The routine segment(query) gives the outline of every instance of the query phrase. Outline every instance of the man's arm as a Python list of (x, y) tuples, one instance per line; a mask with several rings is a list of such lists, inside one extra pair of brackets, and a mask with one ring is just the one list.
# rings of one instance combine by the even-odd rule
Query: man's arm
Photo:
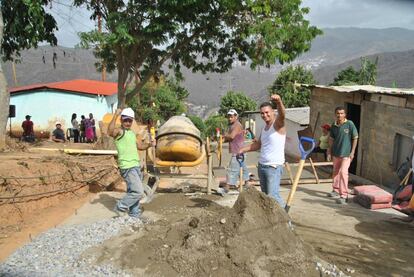
[(352, 147), (351, 151), (350, 156), (349, 156), (351, 160), (353, 160), (355, 153), (356, 148), (358, 140), (358, 137), (354, 138), (352, 140)]
[(121, 130), (119, 128), (115, 128), (115, 125), (118, 118), (122, 111), (121, 109), (117, 109), (111, 121), (108, 126), (108, 130), (107, 131), (108, 135), (114, 138), (115, 138), (119, 135)]
[(62, 143), (66, 141), (63, 139), (59, 139), (55, 137), (57, 136), (53, 135), (52, 136), (52, 141), (57, 142), (62, 142)]
[(350, 156), (349, 156), (351, 160), (354, 158), (357, 145), (358, 137), (358, 132), (356, 127), (352, 121), (349, 123), (351, 123), (352, 137), (352, 146)]
[(260, 149), (261, 148), (261, 144), (260, 137), (259, 139), (255, 141), (251, 144), (245, 146), (241, 148), (239, 152), (240, 154), (243, 153), (252, 151), (256, 151)]
[(327, 161), (331, 161), (331, 155), (334, 139), (330, 136), (329, 135), (328, 142), (328, 146), (329, 144), (327, 151)]
[(285, 114), (286, 114), (284, 105), (281, 98), (278, 94), (275, 94), (271, 96), (271, 101), (274, 103), (276, 103), (278, 114), (276, 119), (274, 123), (274, 127), (276, 131), (282, 131), (283, 134), (285, 130), (284, 129), (282, 130), (285, 126)]
[(226, 133), (223, 137), (226, 143), (227, 142), (232, 141), (237, 135), (243, 131), (241, 127), (241, 124), (237, 124), (232, 130), (230, 133)]

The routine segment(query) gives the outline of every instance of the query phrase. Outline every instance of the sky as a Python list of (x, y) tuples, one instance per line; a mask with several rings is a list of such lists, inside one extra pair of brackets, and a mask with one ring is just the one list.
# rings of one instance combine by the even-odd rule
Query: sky
[[(303, 5), (311, 8), (310, 12), (306, 17), (310, 20), (311, 24), (321, 28), (336, 27), (384, 28), (397, 27), (410, 29), (414, 30), (414, 0), (303, 0)], [(62, 46), (72, 47), (80, 42), (76, 32), (87, 31), (94, 29), (96, 23), (89, 19), (89, 12), (83, 8), (74, 8), (70, 6), (72, 0), (54, 0), (50, 11), (58, 23), (59, 31), (57, 32), (58, 44)]]

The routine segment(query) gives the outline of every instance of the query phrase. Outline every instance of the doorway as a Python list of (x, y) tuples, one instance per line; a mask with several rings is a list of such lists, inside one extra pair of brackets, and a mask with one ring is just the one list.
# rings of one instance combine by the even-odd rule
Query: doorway
[[(360, 124), (361, 106), (356, 104), (347, 103), (346, 105), (347, 113), (347, 119), (352, 121), (355, 125), (359, 135), (360, 131)], [(349, 172), (353, 174), (356, 174), (357, 167), (358, 161), (358, 151), (359, 143), (358, 143), (356, 148), (355, 153), (354, 159), (353, 159), (349, 168)]]

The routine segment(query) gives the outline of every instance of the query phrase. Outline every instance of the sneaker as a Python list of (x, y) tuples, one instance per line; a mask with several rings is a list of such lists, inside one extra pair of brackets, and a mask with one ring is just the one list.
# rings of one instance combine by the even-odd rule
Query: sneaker
[(340, 195), (335, 191), (331, 191), (333, 192), (328, 193), (327, 196), (332, 198), (337, 197)]
[(244, 184), (243, 186), (243, 190), (249, 190), (249, 189), (253, 188), (253, 185), (249, 184)]
[(224, 188), (220, 187), (217, 189), (217, 193), (221, 195), (221, 196), (225, 196), (225, 193), (226, 195), (229, 191)]
[(341, 204), (342, 205), (347, 203), (347, 199), (341, 197), (341, 198), (336, 199), (336, 203), (339, 204)]
[(127, 210), (120, 209), (117, 205), (113, 208), (113, 212), (116, 213), (117, 216), (120, 217), (127, 215)]

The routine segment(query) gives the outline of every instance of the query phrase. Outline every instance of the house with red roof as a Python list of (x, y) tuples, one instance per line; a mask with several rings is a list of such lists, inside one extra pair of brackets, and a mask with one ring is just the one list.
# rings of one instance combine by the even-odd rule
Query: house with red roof
[(10, 93), (10, 104), (16, 106), (16, 117), (13, 121), (20, 126), (21, 122), (25, 120), (26, 115), (31, 115), (35, 130), (47, 130), (54, 129), (55, 121), (60, 121), (65, 129), (71, 127), (71, 115), (76, 112), (78, 121), (80, 121), (81, 114), (87, 117), (91, 112), (97, 121), (101, 120), (104, 114), (113, 112), (117, 105), (117, 83), (92, 80), (79, 79), (66, 81), (50, 83), (28, 85), (9, 89)]

